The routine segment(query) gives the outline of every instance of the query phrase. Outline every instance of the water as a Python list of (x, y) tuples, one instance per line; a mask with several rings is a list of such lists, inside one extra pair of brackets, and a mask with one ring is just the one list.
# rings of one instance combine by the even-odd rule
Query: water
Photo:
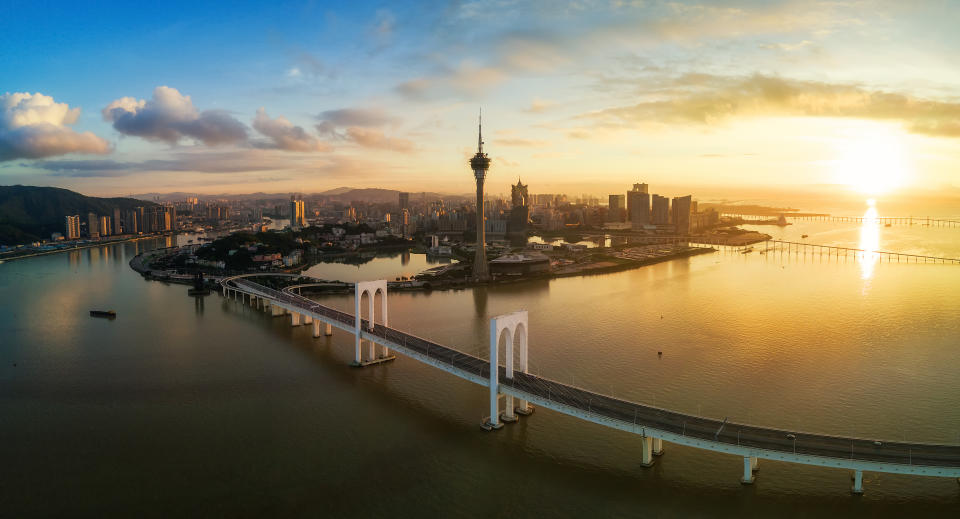
[[(740, 486), (741, 459), (665, 444), (666, 452), (652, 469), (640, 469), (637, 438), (544, 410), (492, 434), (479, 430), (487, 399), (483, 389), (407, 359), (372, 368), (349, 368), (353, 338), (337, 330), (332, 338), (312, 339), (310, 330), (216, 296), (188, 298), (185, 286), (142, 281), (126, 264), (139, 250), (172, 244), (170, 240), (148, 240), (0, 264), (0, 458), (5, 462), (0, 492), (4, 515), (110, 515), (479, 516), (740, 516), (943, 516), (955, 514), (960, 492), (955, 480), (867, 473), (864, 497), (851, 498), (848, 472), (764, 461), (754, 486)], [(875, 263), (865, 278), (863, 261), (747, 254), (725, 251), (619, 273), (471, 290), (390, 295), (390, 324), (467, 351), (484, 351), (489, 317), (523, 308), (530, 312), (532, 371), (605, 392), (687, 412), (800, 430), (917, 441), (960, 442), (959, 366), (960, 265)], [(960, 231), (912, 238), (914, 229), (879, 228), (878, 249), (919, 248), (945, 256), (960, 249)], [(856, 245), (862, 229), (808, 223), (781, 230)], [(400, 254), (361, 266), (356, 279), (406, 271)], [(120, 314), (114, 322), (88, 317), (91, 308), (113, 308)], [(343, 265), (319, 265), (311, 273), (323, 278), (337, 278)], [(351, 309), (352, 298), (332, 295), (325, 303)]]

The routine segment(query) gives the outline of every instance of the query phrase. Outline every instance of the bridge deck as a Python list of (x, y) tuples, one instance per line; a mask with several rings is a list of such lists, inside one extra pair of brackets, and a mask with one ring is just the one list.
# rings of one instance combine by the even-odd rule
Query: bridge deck
[[(588, 415), (619, 423), (624, 430), (647, 428), (709, 443), (788, 454), (792, 457), (809, 456), (904, 466), (942, 468), (960, 470), (960, 446), (954, 445), (884, 441), (877, 445), (876, 440), (791, 431), (724, 421), (676, 412), (616, 398), (527, 373), (516, 372), (512, 379), (506, 377), (505, 367), (499, 365), (499, 383), (503, 389), (509, 388), (544, 401), (558, 404), (556, 409), (567, 414)], [(367, 330), (368, 320), (361, 320), (365, 336), (375, 336), (388, 347), (409, 352), (444, 365), (445, 370), (478, 384), (489, 379), (489, 361), (396, 329), (376, 324), (373, 330)], [(325, 306), (305, 297), (268, 288), (244, 279), (232, 279), (233, 287), (272, 299), (306, 314), (325, 317), (335, 326), (353, 332), (355, 325), (354, 316)]]

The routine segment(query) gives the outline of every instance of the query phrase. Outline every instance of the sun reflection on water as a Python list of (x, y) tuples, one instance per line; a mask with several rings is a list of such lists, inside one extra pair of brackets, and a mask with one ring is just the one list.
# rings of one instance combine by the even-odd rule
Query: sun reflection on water
[(860, 239), (858, 248), (863, 249), (860, 253), (861, 275), (862, 279), (867, 280), (872, 278), (874, 272), (874, 268), (879, 256), (876, 252), (879, 248), (879, 236), (880, 232), (877, 219), (878, 214), (874, 198), (867, 200), (868, 208), (864, 214), (860, 231)]

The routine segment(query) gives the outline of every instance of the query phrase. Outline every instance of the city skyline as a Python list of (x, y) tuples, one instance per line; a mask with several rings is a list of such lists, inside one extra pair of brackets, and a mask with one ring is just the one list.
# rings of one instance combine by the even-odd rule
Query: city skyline
[[(364, 3), (336, 9), (311, 3), (272, 8), (255, 5), (227, 12), (197, 4), (181, 5), (143, 21), (107, 4), (75, 12), (67, 5), (11, 7), (2, 25), (10, 52), (0, 59), (6, 74), (0, 121), (0, 183), (55, 186), (97, 195), (182, 191), (197, 193), (316, 192), (343, 186), (468, 193), (461, 166), (470, 155), (471, 118), (481, 103), (487, 111), (493, 173), (487, 191), (504, 194), (519, 175), (548, 192), (605, 194), (638, 178), (686, 192), (699, 185), (707, 191), (747, 185), (760, 190), (813, 185), (871, 197), (902, 188), (956, 193), (958, 117), (957, 73), (949, 64), (958, 44), (950, 32), (951, 21), (934, 2), (907, 6), (885, 1), (803, 3), (786, 2), (597, 4), (427, 3), (400, 9)], [(63, 35), (54, 41), (31, 38), (25, 31), (38, 27)]]

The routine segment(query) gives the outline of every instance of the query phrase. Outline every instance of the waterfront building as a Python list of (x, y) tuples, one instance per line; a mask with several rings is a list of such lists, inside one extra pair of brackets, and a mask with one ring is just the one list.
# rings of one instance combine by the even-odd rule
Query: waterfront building
[(487, 154), (483, 152), (482, 129), (482, 115), (478, 125), (478, 149), (476, 154), (471, 158), (470, 163), (476, 182), (476, 250), (473, 268), (473, 276), (476, 280), (483, 281), (488, 279), (489, 275), (485, 247), (484, 202), (483, 190), (485, 178), (491, 162)]
[(622, 214), (625, 208), (625, 195), (611, 194), (609, 197), (607, 219), (608, 222), (623, 222)]
[(672, 218), (677, 234), (682, 235), (690, 234), (690, 220), (692, 197), (691, 195), (681, 197), (674, 197), (672, 204)]
[(80, 219), (79, 215), (67, 215), (65, 218), (65, 238), (69, 240), (75, 240), (80, 238)]
[(112, 223), (113, 227), (113, 235), (119, 235), (123, 233), (121, 222), (121, 211), (119, 207), (113, 209)]
[(492, 274), (501, 275), (517, 275), (532, 274), (550, 271), (550, 261), (548, 257), (538, 252), (528, 252), (519, 254), (511, 254), (498, 257), (490, 262), (490, 269)]
[(660, 195), (654, 194), (652, 197), (652, 208), (651, 212), (652, 219), (652, 223), (656, 225), (666, 225), (670, 223), (670, 203), (668, 198)]
[(91, 211), (88, 215), (88, 226), (87, 230), (88, 232), (88, 236), (92, 239), (96, 239), (100, 237), (99, 226), (99, 220), (96, 214)]
[(99, 217), (99, 223), (98, 227), (102, 236), (110, 236), (112, 227), (111, 224), (111, 217), (103, 215)]

